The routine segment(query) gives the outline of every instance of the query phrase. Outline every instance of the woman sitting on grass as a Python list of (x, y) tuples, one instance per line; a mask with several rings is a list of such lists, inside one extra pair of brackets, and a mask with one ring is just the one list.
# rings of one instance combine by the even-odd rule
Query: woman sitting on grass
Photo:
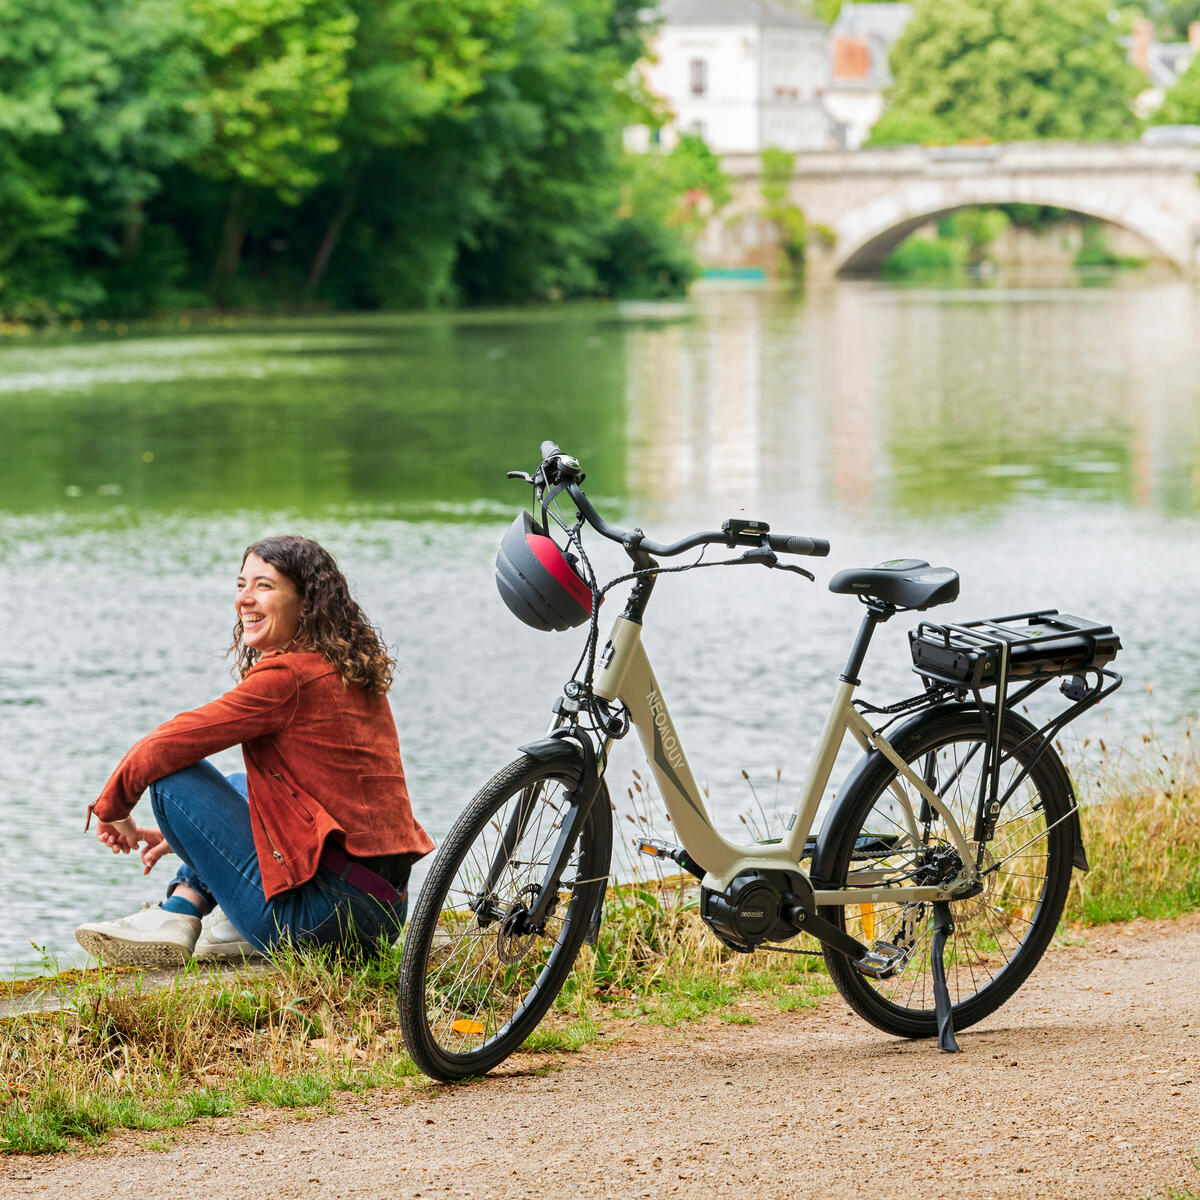
[[(411, 863), (434, 847), (412, 815), (393, 718), (386, 697), (395, 663), (353, 598), (333, 557), (314, 541), (284, 535), (257, 542), (246, 550), (238, 580), (233, 644), (241, 683), (215, 701), (173, 718), (137, 742), (120, 763), (89, 812), (100, 819), (97, 837), (116, 854), (140, 850), (145, 873), (166, 853), (184, 860), (162, 903), (124, 918), (80, 925), (76, 938), (89, 953), (118, 964), (181, 965), (192, 956), (230, 957), (268, 950), (281, 941), (313, 945), (397, 937), (407, 911), (406, 887)], [(241, 743), (246, 773), (225, 777), (204, 757)], [(138, 827), (129, 814), (148, 787), (158, 829)], [(202, 917), (213, 912), (200, 944)]]

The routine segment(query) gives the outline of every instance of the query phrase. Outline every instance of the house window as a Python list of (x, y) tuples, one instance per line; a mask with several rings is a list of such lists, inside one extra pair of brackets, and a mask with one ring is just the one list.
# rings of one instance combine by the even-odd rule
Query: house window
[(689, 65), (690, 81), (690, 88), (692, 96), (704, 96), (707, 91), (707, 63), (705, 59), (699, 58), (692, 58)]

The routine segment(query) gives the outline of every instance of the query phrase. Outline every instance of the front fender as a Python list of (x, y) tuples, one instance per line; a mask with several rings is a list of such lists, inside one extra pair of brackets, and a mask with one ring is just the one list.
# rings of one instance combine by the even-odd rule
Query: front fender
[[(597, 770), (594, 750), (582, 734), (571, 735), (565, 726), (554, 734), (520, 746), (519, 750), (530, 757), (553, 766), (570, 767), (578, 780), (567, 797), (590, 806), (589, 819), (601, 850), (600, 874), (607, 880), (610, 871), (613, 835), (612, 808), (607, 789)], [(584, 939), (588, 945), (595, 945), (602, 919), (607, 885), (599, 887)]]

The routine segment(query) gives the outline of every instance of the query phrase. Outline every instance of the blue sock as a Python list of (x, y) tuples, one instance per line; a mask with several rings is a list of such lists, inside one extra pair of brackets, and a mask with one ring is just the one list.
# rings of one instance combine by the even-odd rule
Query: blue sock
[(200, 918), (204, 915), (194, 903), (175, 894), (174, 894), (162, 902), (161, 906), (164, 911), (186, 915)]

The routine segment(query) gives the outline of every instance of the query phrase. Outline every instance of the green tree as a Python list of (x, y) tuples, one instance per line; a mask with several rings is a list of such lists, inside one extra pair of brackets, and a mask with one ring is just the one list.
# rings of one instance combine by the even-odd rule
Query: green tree
[(978, 267), (989, 258), (992, 246), (1011, 224), (1010, 218), (1002, 209), (991, 207), (970, 207), (956, 211), (945, 219), (948, 235), (960, 237), (965, 245), (966, 261), (969, 266)]
[(287, 203), (294, 203), (321, 181), (321, 164), (340, 147), (338, 128), (347, 108), (350, 89), (345, 62), (354, 42), (356, 16), (344, 0), (190, 0), (205, 68), (205, 90), (192, 106), (211, 122), (212, 136), (190, 163), (200, 172), (231, 184), (220, 245), (213, 271), (214, 288), (220, 296), (236, 272), (256, 189), (272, 192)]
[(1200, 124), (1200, 56), (1193, 59), (1188, 68), (1176, 81), (1167, 93), (1163, 103), (1150, 120), (1154, 124)]
[(597, 268), (600, 290), (609, 295), (654, 298), (679, 294), (700, 272), (690, 242), (733, 197), (729, 181), (717, 158), (698, 135), (686, 134), (666, 153), (626, 154), (624, 158), (625, 181), (615, 222), (606, 237), (604, 251)]
[(340, 306), (421, 305), (680, 288), (694, 269), (687, 243), (725, 186), (714, 158), (689, 139), (674, 154), (634, 160), (621, 149), (622, 129), (647, 113), (634, 66), (646, 50), (647, 4), (633, 0), (0, 0), (0, 309), (32, 315), (96, 310), (134, 312), (172, 303), (233, 302), (261, 306), (315, 295)]
[(1162, 41), (1185, 41), (1188, 37), (1188, 27), (1191, 23), (1200, 19), (1200, 0), (1144, 0), (1138, 6), (1154, 23), (1157, 36)]
[(870, 134), (872, 146), (918, 141), (1069, 139), (1121, 139), (1135, 136), (1140, 126), (1129, 105), (1144, 83), (1128, 63), (1106, 0), (915, 0), (913, 16), (893, 49), (891, 59), (894, 80), (887, 109)]
[(326, 198), (328, 215), (307, 276), (306, 290), (311, 296), (320, 286), (331, 257), (358, 204), (373, 160), (379, 153), (416, 145), (429, 139), (432, 122), (464, 122), (477, 115), (470, 101), (485, 88), (489, 74), (514, 67), (520, 54), (515, 38), (515, 19), (520, 0), (459, 0), (453, 5), (440, 0), (354, 0), (358, 34), (347, 65), (350, 88), (348, 108), (339, 128), (341, 149), (326, 181), (334, 185)]
[(0, 208), (0, 310), (45, 318), (101, 306), (120, 290), (120, 277), (136, 275), (135, 261), (144, 253), (144, 209), (169, 165), (204, 142), (204, 119), (185, 110), (186, 102), (198, 89), (198, 62), (189, 45), (186, 18), (173, 0), (0, 0)]
[(809, 243), (813, 234), (829, 245), (834, 239), (833, 231), (824, 225), (808, 223), (803, 209), (788, 199), (788, 186), (794, 174), (795, 155), (776, 148), (766, 148), (761, 155), (762, 168), (761, 189), (763, 201), (763, 216), (774, 228), (784, 255), (788, 273), (794, 280), (802, 276)]
[(462, 245), (455, 273), (460, 295), (469, 300), (507, 300), (587, 294), (597, 289), (597, 271), (620, 201), (622, 178), (621, 131), (633, 112), (625, 84), (643, 47), (637, 0), (536, 0), (523, 8), (517, 30), (522, 56), (516, 67), (493, 80), (486, 100), (508, 114), (512, 123), (497, 131), (502, 158), (486, 209)]
[[(453, 24), (441, 4), (409, 4), (409, 18), (426, 33), (414, 40), (431, 64), (416, 75), (424, 88), (401, 137), (396, 120), (372, 116), (402, 109), (403, 86), (364, 94), (359, 83), (369, 59), (365, 36), (350, 61), (354, 83), (338, 161), (342, 171), (334, 187), (321, 189), (298, 215), (325, 232), (314, 250), (309, 286), (340, 305), (429, 305), (457, 301), (513, 301), (612, 290), (601, 266), (611, 253), (631, 179), (620, 136), (640, 100), (631, 70), (645, 47), (644, 5), (633, 0), (477, 0), (455, 8), (466, 24)], [(380, 53), (377, 79), (382, 79), (407, 54)], [(660, 226), (654, 236), (669, 244), (676, 235)]]

